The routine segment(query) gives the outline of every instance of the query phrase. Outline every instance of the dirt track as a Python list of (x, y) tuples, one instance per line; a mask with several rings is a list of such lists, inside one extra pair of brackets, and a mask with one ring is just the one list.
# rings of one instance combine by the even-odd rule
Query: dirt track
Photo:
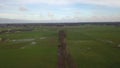
[(74, 62), (68, 50), (67, 49), (66, 36), (66, 34), (64, 30), (60, 30), (59, 33), (59, 39), (60, 45), (58, 45), (58, 68), (77, 68), (77, 66)]

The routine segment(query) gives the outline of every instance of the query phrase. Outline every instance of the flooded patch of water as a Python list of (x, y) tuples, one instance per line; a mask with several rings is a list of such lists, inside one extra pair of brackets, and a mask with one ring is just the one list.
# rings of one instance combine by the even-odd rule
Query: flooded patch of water
[(36, 39), (20, 39), (16, 40), (12, 40), (12, 42), (25, 42), (34, 41)]
[(116, 47), (120, 48), (120, 44)]
[(19, 48), (21, 49), (25, 49), (25, 45), (24, 47)]
[(46, 39), (48, 37), (42, 37), (39, 39), (43, 40), (41, 39)]
[(33, 45), (34, 45), (37, 43), (35, 42), (30, 43)]

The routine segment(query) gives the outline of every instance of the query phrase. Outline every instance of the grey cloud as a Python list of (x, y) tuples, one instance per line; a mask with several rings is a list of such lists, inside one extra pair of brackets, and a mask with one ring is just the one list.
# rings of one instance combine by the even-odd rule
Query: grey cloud
[(0, 8), (4, 8), (5, 6), (1, 4), (0, 3)]
[(80, 4), (87, 4), (98, 5), (107, 6), (114, 7), (112, 6), (116, 7), (120, 7), (120, 0), (0, 0), (0, 3), (7, 3), (11, 4), (9, 3), (13, 4), (17, 4), (15, 3), (20, 4), (43, 4), (56, 5), (66, 5), (77, 4), (75, 3)]
[(28, 11), (28, 8), (24, 7), (20, 7), (19, 10), (22, 11)]

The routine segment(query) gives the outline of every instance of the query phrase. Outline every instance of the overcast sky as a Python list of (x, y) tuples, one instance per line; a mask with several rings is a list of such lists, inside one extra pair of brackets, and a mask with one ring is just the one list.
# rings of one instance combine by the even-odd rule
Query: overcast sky
[(59, 21), (87, 21), (85, 22), (92, 21), (99, 21), (97, 22), (104, 21), (120, 21), (120, 0), (0, 0), (0, 20), (4, 18), (4, 19), (8, 19), (25, 20), (30, 20), (41, 21), (45, 20), (46, 21), (52, 20)]

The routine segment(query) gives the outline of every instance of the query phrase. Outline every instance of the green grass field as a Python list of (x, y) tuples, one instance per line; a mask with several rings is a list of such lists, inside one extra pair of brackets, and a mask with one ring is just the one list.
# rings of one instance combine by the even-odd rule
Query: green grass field
[[(8, 40), (4, 42), (1, 41), (0, 44), (0, 68), (57, 68), (57, 59), (58, 61), (57, 46), (59, 45), (58, 40), (58, 30), (62, 29), (60, 28), (54, 27), (55, 28), (49, 27), (42, 27), (38, 28), (34, 28), (34, 30), (30, 32), (24, 32), (10, 33), (0, 34), (0, 38), (5, 38)], [(85, 25), (87, 26), (68, 27), (61, 28), (65, 30), (66, 30), (67, 34), (67, 38), (68, 48), (75, 62), (78, 66), (78, 68), (120, 68), (120, 48), (118, 47), (120, 44), (120, 27), (108, 26), (89, 26)], [(14, 29), (13, 27), (12, 29)], [(2, 28), (1, 30), (3, 30)]]

